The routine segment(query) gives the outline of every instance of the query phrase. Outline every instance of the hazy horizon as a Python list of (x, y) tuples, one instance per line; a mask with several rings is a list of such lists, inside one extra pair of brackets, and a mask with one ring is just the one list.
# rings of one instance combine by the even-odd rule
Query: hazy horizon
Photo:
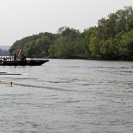
[(113, 13), (120, 9), (124, 9), (124, 6), (131, 6), (133, 5), (133, 1), (129, 0), (116, 0), (113, 2), (110, 0), (92, 0), (94, 1), (88, 0), (56, 0), (56, 2), (53, 0), (41, 0), (37, 1), (29, 0), (1, 0), (0, 3), (1, 6), (0, 11), (1, 21), (0, 30), (1, 28), (0, 37), (0, 46), (11, 46), (17, 40), (19, 40), (27, 36), (30, 36), (34, 34), (38, 34), (42, 32), (46, 32), (57, 33), (58, 29), (61, 27), (65, 26), (79, 30), (83, 33), (83, 30), (92, 26), (97, 26), (97, 24), (98, 20), (104, 17), (105, 17), (106, 19), (108, 14)]
[(12, 46), (0, 46), (0, 49), (5, 50), (10, 50), (8, 49)]

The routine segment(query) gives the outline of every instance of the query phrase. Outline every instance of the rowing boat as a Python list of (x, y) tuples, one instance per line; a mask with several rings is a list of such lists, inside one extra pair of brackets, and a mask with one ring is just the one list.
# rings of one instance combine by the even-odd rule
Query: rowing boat
[[(27, 66), (25, 65), (34, 66), (39, 66), (49, 61), (50, 60), (46, 60), (34, 59), (30, 58), (32, 59), (25, 59), (27, 58), (23, 55), (20, 54), (23, 52), (22, 48), (20, 48), (18, 52), (18, 55), (14, 54), (14, 56), (2, 57), (0, 57), (1, 61), (0, 59), (0, 65), (3, 66)], [(12, 50), (14, 50), (13, 48)]]
[(9, 82), (5, 80), (4, 80), (0, 80), (0, 82)]
[(0, 73), (0, 75), (21, 75), (23, 74), (19, 74), (17, 73), (18, 74), (14, 73), (16, 74), (12, 73)]
[(8, 60), (1, 60), (0, 63), (1, 66), (27, 66), (25, 65), (34, 66), (39, 66), (49, 61), (50, 60), (10, 60), (12, 61)]
[(13, 83), (9, 81), (5, 80), (0, 80), (0, 83), (10, 83), (12, 86)]

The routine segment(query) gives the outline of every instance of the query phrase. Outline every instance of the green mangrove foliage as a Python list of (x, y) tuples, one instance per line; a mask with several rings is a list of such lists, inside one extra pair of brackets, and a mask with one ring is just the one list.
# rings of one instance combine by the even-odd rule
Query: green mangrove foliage
[(10, 49), (10, 53), (13, 54), (17, 52), (19, 48), (23, 48), (23, 54), (24, 54), (28, 57), (38, 57), (42, 58), (46, 57), (57, 58), (82, 58), (91, 59), (95, 58), (104, 59), (129, 59), (133, 60), (133, 10), (131, 6), (129, 6), (119, 10), (114, 13), (110, 13), (107, 17), (108, 18), (102, 18), (98, 21), (98, 25), (93, 27), (90, 27), (82, 32), (73, 28), (65, 27), (63, 27), (59, 28), (57, 33), (55, 34), (46, 32), (35, 35), (29, 36), (15, 42)]

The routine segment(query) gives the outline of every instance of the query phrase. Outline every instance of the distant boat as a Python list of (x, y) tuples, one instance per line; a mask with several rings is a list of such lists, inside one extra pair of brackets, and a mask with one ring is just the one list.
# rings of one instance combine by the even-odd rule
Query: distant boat
[(3, 66), (27, 66), (25, 65), (32, 66), (39, 66), (49, 61), (50, 60), (10, 60), (12, 61), (6, 60), (0, 60), (0, 65)]
[(34, 66), (39, 66), (49, 61), (50, 60), (46, 60), (34, 59), (26, 59), (26, 58), (23, 54), (21, 57), (21, 54), (23, 50), (21, 49), (19, 49), (18, 54), (17, 56), (16, 54), (13, 56), (4, 56), (2, 57), (1, 55), (0, 60), (0, 66), (27, 66), (25, 65)]

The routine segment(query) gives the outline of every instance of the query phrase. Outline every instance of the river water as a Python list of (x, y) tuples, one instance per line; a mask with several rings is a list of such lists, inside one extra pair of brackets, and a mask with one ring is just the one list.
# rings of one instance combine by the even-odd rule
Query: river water
[(3, 133), (133, 133), (133, 67), (132, 69), (133, 62), (115, 61), (101, 61), (79, 60), (70, 60), (54, 59), (50, 59), (50, 61), (46, 63), (41, 66), (5, 66), (7, 67), (0, 66), (0, 71), (5, 71), (9, 73), (14, 74), (19, 73), (23, 75), (0, 75), (0, 79), (7, 80), (14, 83), (12, 85), (9, 83), (0, 83), (0, 132)]

